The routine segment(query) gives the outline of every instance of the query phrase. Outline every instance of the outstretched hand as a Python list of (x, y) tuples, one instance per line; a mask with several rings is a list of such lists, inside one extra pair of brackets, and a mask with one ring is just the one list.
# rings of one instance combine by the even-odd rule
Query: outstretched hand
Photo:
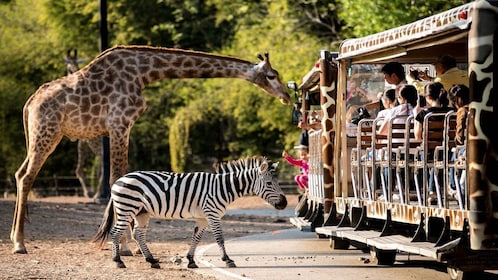
[(287, 157), (288, 155), (288, 153), (284, 150), (282, 153), (282, 157)]

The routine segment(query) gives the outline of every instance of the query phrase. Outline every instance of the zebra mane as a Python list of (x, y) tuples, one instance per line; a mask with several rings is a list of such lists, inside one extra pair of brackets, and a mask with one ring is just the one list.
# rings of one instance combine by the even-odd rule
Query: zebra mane
[(221, 174), (228, 173), (234, 173), (255, 168), (259, 168), (263, 163), (268, 162), (267, 158), (262, 156), (258, 157), (248, 157), (240, 159), (224, 162), (215, 163), (214, 165), (215, 173)]

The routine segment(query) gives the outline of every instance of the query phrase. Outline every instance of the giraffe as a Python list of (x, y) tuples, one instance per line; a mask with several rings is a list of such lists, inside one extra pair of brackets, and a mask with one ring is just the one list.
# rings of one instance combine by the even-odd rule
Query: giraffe
[(27, 198), (36, 176), (49, 155), (53, 152), (60, 141), (65, 136), (72, 140), (81, 139), (89, 139), (104, 135), (110, 138), (110, 185), (128, 171), (128, 147), (130, 130), (137, 119), (147, 108), (141, 93), (142, 89), (151, 82), (168, 78), (239, 78), (251, 82), (273, 96), (281, 99), (283, 104), (291, 104), (290, 98), (276, 71), (271, 66), (268, 53), (264, 56), (258, 55), (260, 62), (256, 64), (236, 58), (194, 51), (144, 46), (117, 46), (102, 53), (86, 66), (72, 74), (42, 85), (25, 103), (23, 111), (23, 118), (27, 149), (27, 156), (16, 173), (17, 197), (11, 233), (14, 253), (27, 253), (24, 241), (24, 224), (27, 212)]
[[(97, 157), (99, 162), (98, 167), (99, 172), (98, 173), (99, 180), (98, 187), (101, 187), (100, 181), (102, 180), (101, 174), (102, 164), (102, 159), (101, 152), (102, 154), (101, 138), (95, 138), (91, 139), (78, 139), (77, 150), (78, 158), (77, 162), (77, 166), (75, 170), (75, 174), (79, 181), (83, 190), (83, 195), (88, 198), (91, 196), (87, 183), (84, 172), (84, 167), (87, 156), (89, 151)], [(67, 74), (69, 75), (74, 73), (79, 70), (79, 63), (84, 60), (78, 58), (76, 49), (73, 50), (68, 50), (66, 55), (63, 59), (66, 65)], [(99, 190), (95, 191), (95, 196), (98, 196)]]

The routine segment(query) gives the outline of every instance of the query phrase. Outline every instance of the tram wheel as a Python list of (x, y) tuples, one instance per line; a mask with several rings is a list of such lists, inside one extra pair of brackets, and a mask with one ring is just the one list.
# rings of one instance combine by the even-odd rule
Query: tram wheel
[(371, 251), (371, 256), (377, 260), (377, 264), (380, 265), (393, 265), (395, 261), (396, 257), (396, 251), (388, 250), (381, 250), (376, 248), (372, 248)]
[(447, 272), (451, 280), (466, 280), (479, 279), (482, 277), (479, 277), (482, 272), (483, 271), (463, 271), (457, 268), (447, 267)]
[(340, 250), (344, 250), (349, 248), (350, 247), (350, 243), (349, 240), (342, 239), (337, 237), (330, 237), (330, 248)]

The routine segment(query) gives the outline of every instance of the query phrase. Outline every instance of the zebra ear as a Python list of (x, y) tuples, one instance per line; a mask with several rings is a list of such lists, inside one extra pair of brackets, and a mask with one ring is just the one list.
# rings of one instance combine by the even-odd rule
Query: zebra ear
[(272, 163), (270, 171), (271, 170), (272, 171), (276, 171), (277, 168), (279, 164), (279, 162), (274, 162), (276, 163)]

